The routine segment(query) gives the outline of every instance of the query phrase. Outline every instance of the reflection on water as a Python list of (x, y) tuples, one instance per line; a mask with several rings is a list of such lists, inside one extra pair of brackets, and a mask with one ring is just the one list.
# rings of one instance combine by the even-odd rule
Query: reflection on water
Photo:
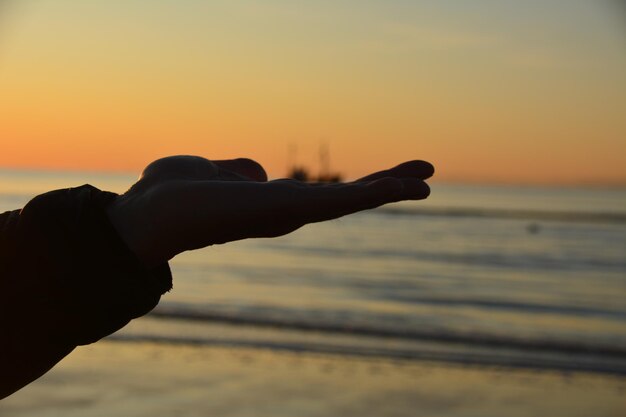
[[(581, 369), (626, 374), (626, 204), (626, 191), (617, 189), (576, 189), (434, 185), (429, 201), (404, 203), (326, 223), (311, 225), (283, 238), (244, 241), (183, 254), (173, 260), (174, 290), (165, 296), (154, 314), (133, 323), (113, 337), (119, 340), (149, 340), (164, 342), (260, 346), (276, 349), (326, 351), (357, 355), (378, 355), (409, 359), (422, 359), (564, 369)], [(40, 191), (88, 182), (102, 188), (123, 191), (134, 179), (123, 175), (20, 173), (0, 170), (0, 209), (16, 208)]]

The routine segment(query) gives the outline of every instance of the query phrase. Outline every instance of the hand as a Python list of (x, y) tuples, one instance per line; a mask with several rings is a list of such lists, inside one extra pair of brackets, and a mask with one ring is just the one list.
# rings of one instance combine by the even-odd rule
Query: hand
[(317, 184), (285, 179), (267, 181), (267, 176), (260, 164), (248, 159), (214, 161), (192, 156), (173, 156), (157, 160), (146, 167), (139, 181), (108, 207), (108, 215), (122, 238), (143, 263), (150, 266), (164, 262), (185, 251), (252, 237), (274, 237), (290, 233), (306, 224), (333, 219), (356, 212), (403, 200), (418, 200), (426, 198), (430, 191), (424, 180), (433, 175), (434, 167), (425, 161), (409, 161), (391, 169), (375, 173), (350, 183)]

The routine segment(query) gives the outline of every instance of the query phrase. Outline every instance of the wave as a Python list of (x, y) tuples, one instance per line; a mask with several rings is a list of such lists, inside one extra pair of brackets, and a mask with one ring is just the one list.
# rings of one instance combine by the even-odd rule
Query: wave
[(626, 267), (626, 259), (622, 258), (610, 259), (599, 259), (596, 253), (591, 252), (586, 256), (571, 257), (565, 261), (550, 252), (544, 253), (534, 253), (530, 252), (510, 254), (495, 250), (488, 251), (484, 249), (479, 253), (466, 252), (462, 253), (445, 252), (441, 250), (418, 247), (405, 249), (332, 247), (308, 245), (304, 246), (292, 245), (280, 242), (265, 243), (264, 248), (274, 249), (308, 255), (312, 254), (325, 257), (342, 258), (352, 257), (375, 258), (381, 259), (390, 258), (405, 259), (415, 261), (437, 262), (448, 265), (453, 264), (505, 268), (516, 270), (556, 270), (579, 271), (588, 270), (596, 272), (600, 269), (605, 271), (622, 273)]
[(549, 356), (536, 356), (504, 354), (500, 355), (489, 352), (449, 352), (432, 349), (392, 349), (381, 347), (376, 348), (360, 346), (342, 346), (330, 344), (318, 343), (255, 341), (236, 339), (220, 339), (169, 337), (165, 336), (124, 334), (116, 333), (105, 340), (117, 342), (151, 343), (198, 346), (212, 346), (234, 348), (243, 348), (266, 349), (296, 353), (308, 353), (341, 355), (392, 360), (441, 362), (465, 365), (518, 368), (567, 372), (583, 372), (609, 374), (620, 376), (626, 376), (626, 362), (607, 361), (597, 357)]
[(433, 207), (410, 208), (392, 207), (380, 207), (373, 212), (383, 215), (402, 216), (430, 216), (468, 218), (516, 219), (534, 221), (549, 221), (591, 223), (622, 224), (626, 223), (626, 212), (608, 212), (560, 211), (517, 209), (467, 208)]
[(505, 301), (485, 299), (474, 299), (470, 298), (458, 299), (415, 296), (398, 293), (400, 294), (385, 295), (386, 299), (414, 304), (440, 305), (445, 306), (475, 307), (487, 309), (500, 310), (516, 311), (524, 313), (543, 313), (565, 315), (588, 316), (593, 316), (619, 320), (626, 320), (626, 311), (611, 310), (591, 307), (570, 305), (551, 305), (507, 300)]
[(214, 347), (263, 349), (296, 353), (328, 354), (355, 357), (389, 360), (397, 364), (401, 361), (406, 362), (423, 361), (449, 363), (470, 366), (503, 367), (568, 372), (586, 372), (626, 376), (626, 360), (622, 357), (616, 358), (590, 354), (542, 352), (518, 350), (499, 350), (471, 347), (460, 349), (448, 349), (444, 346), (431, 343), (400, 347), (383, 344), (374, 345), (362, 343), (357, 339), (348, 344), (344, 341), (339, 343), (327, 338), (321, 338), (315, 342), (310, 340), (252, 339), (245, 337), (218, 337), (204, 336), (139, 334), (123, 331), (109, 336), (106, 340), (117, 342), (136, 343), (149, 343)]
[(244, 326), (265, 327), (287, 330), (370, 337), (382, 339), (398, 339), (408, 341), (425, 341), (488, 348), (509, 349), (547, 353), (594, 355), (626, 360), (626, 346), (611, 345), (596, 341), (590, 342), (569, 340), (518, 338), (513, 336), (482, 333), (458, 332), (440, 329), (414, 329), (386, 327), (364, 324), (360, 322), (337, 322), (315, 321), (301, 317), (296, 317), (283, 311), (277, 311), (272, 314), (267, 314), (199, 310), (191, 308), (171, 307), (165, 305), (159, 307), (150, 313), (149, 317), (157, 319), (190, 321)]

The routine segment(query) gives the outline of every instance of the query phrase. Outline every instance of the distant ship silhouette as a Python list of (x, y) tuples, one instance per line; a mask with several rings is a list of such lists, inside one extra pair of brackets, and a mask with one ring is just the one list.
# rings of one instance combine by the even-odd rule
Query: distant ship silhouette
[[(330, 168), (330, 153), (327, 145), (321, 145), (319, 154), (320, 160), (320, 171), (317, 176), (313, 176), (307, 167), (291, 162), (289, 167), (287, 176), (288, 178), (304, 182), (312, 182), (335, 183), (341, 182), (343, 180), (343, 176), (337, 172), (332, 172)], [(293, 144), (290, 148), (290, 159), (295, 161), (296, 148)]]

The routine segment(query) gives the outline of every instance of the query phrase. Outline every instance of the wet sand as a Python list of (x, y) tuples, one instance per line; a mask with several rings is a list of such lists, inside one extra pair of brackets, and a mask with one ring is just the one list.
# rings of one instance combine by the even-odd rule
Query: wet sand
[(222, 416), (465, 416), (626, 416), (626, 378), (592, 374), (483, 368), (445, 365), (439, 363), (391, 361), (340, 356), (281, 352), (257, 349), (170, 345), (103, 341), (93, 345), (80, 348), (44, 377), (0, 403), (0, 417), (37, 416), (89, 417), (102, 416)]

